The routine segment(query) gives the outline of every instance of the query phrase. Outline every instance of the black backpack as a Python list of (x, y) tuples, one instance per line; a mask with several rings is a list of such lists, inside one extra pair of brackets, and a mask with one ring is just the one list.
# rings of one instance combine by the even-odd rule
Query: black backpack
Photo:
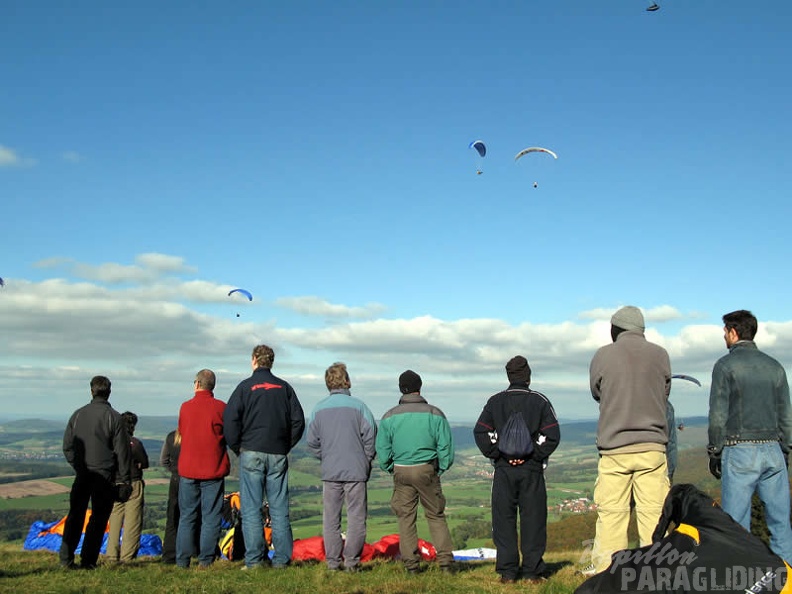
[(498, 434), (498, 449), (504, 457), (511, 459), (527, 459), (533, 451), (534, 447), (532, 436), (521, 411), (514, 411), (510, 415), (502, 429)]

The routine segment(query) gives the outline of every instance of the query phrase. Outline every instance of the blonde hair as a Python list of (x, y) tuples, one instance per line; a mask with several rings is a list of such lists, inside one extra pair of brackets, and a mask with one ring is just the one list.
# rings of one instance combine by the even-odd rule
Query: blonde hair
[(181, 442), (181, 438), (182, 438), (180, 431), (176, 428), (174, 435), (174, 446), (179, 446)]
[(351, 384), (346, 365), (341, 362), (336, 362), (327, 369), (325, 373), (325, 382), (328, 390), (347, 389), (351, 387)]

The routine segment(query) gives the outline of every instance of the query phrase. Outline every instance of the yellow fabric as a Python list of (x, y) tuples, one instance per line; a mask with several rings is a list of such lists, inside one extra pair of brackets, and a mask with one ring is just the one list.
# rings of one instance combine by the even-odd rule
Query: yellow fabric
[(596, 531), (592, 553), (592, 562), (597, 572), (604, 571), (610, 565), (612, 553), (628, 548), (627, 532), (630, 516), (631, 502), (634, 502), (641, 546), (651, 545), (651, 538), (660, 516), (665, 498), (670, 488), (665, 453), (657, 451), (648, 452), (610, 455), (601, 453), (594, 491), (594, 499), (598, 512)]
[(691, 537), (695, 541), (697, 545), (700, 544), (700, 535), (698, 529), (690, 525), (682, 523), (676, 529), (676, 531)]
[(786, 568), (787, 574), (787, 580), (784, 585), (783, 589), (781, 590), (780, 594), (792, 594), (792, 582), (790, 582), (789, 577), (792, 572), (792, 568), (785, 561), (784, 563)]

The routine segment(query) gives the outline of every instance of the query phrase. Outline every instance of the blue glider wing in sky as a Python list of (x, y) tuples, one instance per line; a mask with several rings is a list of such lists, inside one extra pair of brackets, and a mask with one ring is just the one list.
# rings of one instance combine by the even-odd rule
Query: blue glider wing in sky
[(230, 291), (229, 290), (228, 296), (230, 296), (235, 293), (239, 293), (242, 295), (246, 296), (249, 301), (250, 301), (254, 300), (252, 294), (248, 291), (244, 289), (237, 288)]
[(476, 140), (470, 143), (469, 148), (475, 149), (482, 158), (486, 155), (486, 146), (484, 142), (480, 140)]

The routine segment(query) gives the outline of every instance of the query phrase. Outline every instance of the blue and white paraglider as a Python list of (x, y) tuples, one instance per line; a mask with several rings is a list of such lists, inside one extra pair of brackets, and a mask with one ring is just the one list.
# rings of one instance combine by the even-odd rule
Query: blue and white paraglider
[(473, 149), (477, 152), (479, 156), (478, 158), (477, 175), (481, 175), (483, 171), (482, 168), (483, 164), (483, 160), (486, 155), (486, 147), (485, 143), (481, 140), (475, 140), (469, 144), (469, 149)]

